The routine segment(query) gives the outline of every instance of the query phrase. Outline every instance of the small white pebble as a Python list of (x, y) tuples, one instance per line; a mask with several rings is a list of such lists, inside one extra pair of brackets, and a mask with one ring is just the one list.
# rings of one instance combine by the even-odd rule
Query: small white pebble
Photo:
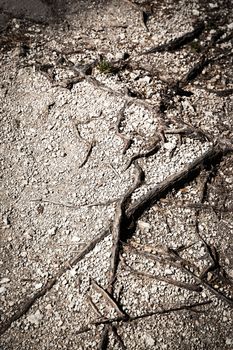
[(43, 316), (41, 312), (38, 310), (33, 314), (28, 316), (27, 319), (30, 323), (37, 325), (38, 325), (41, 320)]
[(5, 277), (0, 280), (0, 284), (6, 284), (10, 282), (10, 279)]
[(209, 7), (212, 9), (219, 7), (218, 6), (218, 4), (216, 3), (209, 3)]
[(192, 12), (194, 16), (199, 16), (200, 14), (201, 13), (197, 10), (195, 9), (194, 8)]
[(35, 289), (39, 289), (42, 288), (43, 284), (42, 283), (38, 283), (36, 284), (35, 285)]
[(53, 227), (48, 230), (48, 234), (51, 236), (55, 235), (57, 230), (57, 227)]
[(4, 294), (6, 291), (6, 287), (2, 286), (1, 288), (0, 286), (0, 294)]

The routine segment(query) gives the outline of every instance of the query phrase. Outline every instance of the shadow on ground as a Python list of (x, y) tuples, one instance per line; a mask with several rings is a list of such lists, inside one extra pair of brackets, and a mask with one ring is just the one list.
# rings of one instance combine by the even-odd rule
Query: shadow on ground
[(107, 4), (110, 0), (100, 0), (96, 1), (92, 0), (70, 0), (72, 1), (64, 0), (0, 0), (0, 30), (3, 30), (7, 23), (9, 19), (13, 18), (17, 18), (30, 20), (34, 22), (45, 23), (49, 24), (51, 22), (58, 21), (62, 21), (65, 14), (82, 12), (87, 10), (91, 7), (106, 3)]

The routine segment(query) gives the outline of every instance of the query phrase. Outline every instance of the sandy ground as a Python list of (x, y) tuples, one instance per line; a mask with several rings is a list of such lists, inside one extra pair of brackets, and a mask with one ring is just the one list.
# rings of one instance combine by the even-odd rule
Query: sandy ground
[[(1, 58), (0, 69), (0, 101), (1, 201), (0, 316), (1, 350), (94, 349), (231, 349), (233, 345), (232, 329), (233, 283), (232, 218), (233, 200), (232, 154), (228, 151), (232, 148), (232, 40), (233, 20), (230, 1), (203, 2), (175, 1), (74, 1), (13, 1), (0, 1)], [(172, 41), (186, 33), (193, 33), (195, 28), (202, 28), (192, 40), (188, 34), (180, 47), (162, 46), (153, 53), (141, 53)], [(144, 179), (126, 202), (121, 202), (133, 187), (139, 166), (144, 173)], [(148, 195), (162, 184), (167, 188), (149, 202)], [(117, 251), (117, 273), (111, 285), (113, 257)], [(130, 216), (137, 203), (142, 209)]]

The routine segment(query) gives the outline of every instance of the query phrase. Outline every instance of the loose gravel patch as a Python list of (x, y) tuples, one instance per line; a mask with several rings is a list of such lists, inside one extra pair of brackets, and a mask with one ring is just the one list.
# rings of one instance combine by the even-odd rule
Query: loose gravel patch
[[(0, 25), (1, 34), (0, 65), (0, 115), (1, 203), (0, 314), (1, 350), (92, 349), (231, 349), (233, 344), (232, 331), (233, 280), (232, 221), (233, 200), (232, 159), (232, 28), (233, 18), (229, 8), (229, 1), (218, 0), (213, 3), (198, 1), (110, 1), (66, 1), (62, 13), (59, 2), (43, 2), (46, 10), (54, 18), (48, 23), (34, 18), (14, 18), (4, 9), (4, 25)], [(136, 203), (144, 200), (150, 192), (206, 155), (206, 159), (198, 163), (198, 169), (174, 182), (141, 209), (139, 217), (129, 214)], [(192, 31), (201, 20), (204, 24), (204, 29), (197, 38), (175, 50), (143, 54), (147, 50), (169, 42)], [(130, 195), (139, 167), (144, 173), (144, 178)], [(117, 258), (117, 274), (112, 273), (114, 253)], [(216, 157), (208, 157), (210, 150), (217, 150)], [(118, 231), (118, 240), (113, 234)]]

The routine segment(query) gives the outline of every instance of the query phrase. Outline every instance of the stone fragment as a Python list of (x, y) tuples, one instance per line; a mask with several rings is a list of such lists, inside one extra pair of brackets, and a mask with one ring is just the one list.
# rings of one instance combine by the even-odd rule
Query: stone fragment
[(38, 325), (40, 321), (41, 321), (43, 317), (42, 313), (38, 310), (33, 314), (29, 315), (27, 318), (28, 321), (33, 324)]
[(6, 284), (10, 282), (10, 279), (6, 277), (5, 277), (0, 280), (0, 284)]

